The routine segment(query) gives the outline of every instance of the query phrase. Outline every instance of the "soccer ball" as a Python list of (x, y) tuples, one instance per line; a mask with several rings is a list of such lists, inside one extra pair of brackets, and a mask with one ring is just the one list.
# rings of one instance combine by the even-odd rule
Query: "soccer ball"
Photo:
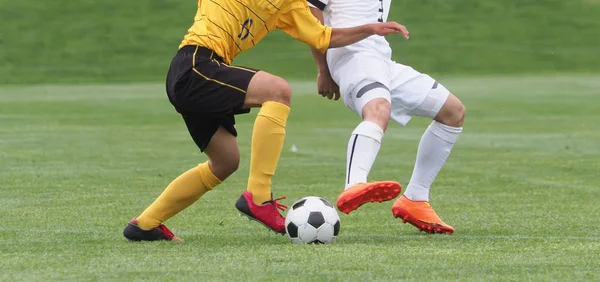
[(340, 221), (338, 213), (331, 203), (323, 198), (310, 196), (300, 199), (293, 204), (287, 213), (285, 224), (287, 234), (291, 241), (298, 244), (306, 243), (309, 244), (326, 244), (333, 243), (340, 231)]

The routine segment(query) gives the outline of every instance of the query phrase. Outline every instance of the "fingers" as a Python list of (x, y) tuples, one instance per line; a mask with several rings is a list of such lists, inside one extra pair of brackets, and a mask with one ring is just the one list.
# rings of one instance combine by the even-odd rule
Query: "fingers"
[(325, 97), (331, 100), (333, 95), (333, 93), (331, 91), (327, 90), (319, 90), (319, 95), (322, 95), (320, 96)]
[(335, 96), (334, 100), (337, 100), (335, 101), (339, 100), (340, 96), (340, 92), (339, 87), (336, 83), (335, 86), (334, 92)]
[(400, 33), (402, 33), (405, 38), (405, 39), (409, 39), (409, 33), (407, 29), (404, 25), (399, 24), (395, 22), (392, 22), (393, 28), (394, 29)]
[(321, 96), (329, 99), (330, 100), (339, 100), (340, 97), (339, 90), (327, 90), (323, 91), (319, 91), (319, 95), (321, 95)]
[(402, 25), (400, 25), (400, 32), (403, 34), (404, 38), (408, 40), (409, 38), (409, 33), (406, 27)]
[(406, 27), (396, 22), (386, 22), (385, 25), (384, 31), (384, 35), (402, 33), (402, 34), (405, 39), (409, 39), (409, 33)]
[(322, 97), (326, 97), (330, 100), (338, 100), (340, 97), (339, 91), (339, 87), (328, 74), (324, 75), (319, 74), (317, 80), (318, 80), (317, 85), (318, 92)]

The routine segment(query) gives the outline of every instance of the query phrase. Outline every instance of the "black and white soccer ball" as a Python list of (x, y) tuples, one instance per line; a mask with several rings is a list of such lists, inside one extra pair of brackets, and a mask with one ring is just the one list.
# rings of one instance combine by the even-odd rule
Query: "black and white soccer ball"
[(311, 196), (303, 198), (295, 202), (288, 211), (285, 223), (287, 235), (293, 243), (302, 244), (302, 243), (313, 244), (328, 244), (334, 242), (340, 231), (340, 221), (338, 213), (331, 203), (323, 198)]

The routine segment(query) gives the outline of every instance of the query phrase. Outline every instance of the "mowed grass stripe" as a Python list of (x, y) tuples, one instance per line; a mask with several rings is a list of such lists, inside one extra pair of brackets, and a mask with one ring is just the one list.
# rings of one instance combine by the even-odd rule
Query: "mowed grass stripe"
[[(550, 97), (569, 97), (575, 92), (577, 97), (594, 96), (600, 86), (600, 76), (592, 74), (588, 75), (577, 75), (533, 76), (522, 75), (518, 77), (506, 76), (460, 77), (455, 76), (445, 77), (439, 80), (452, 91), (462, 96), (469, 95), (480, 97), (497, 98), (503, 99), (507, 96), (513, 98), (519, 94), (521, 99), (528, 100), (537, 96)], [(68, 85), (45, 84), (28, 86), (22, 85), (0, 85), (0, 101), (73, 101), (92, 100), (99, 101), (103, 100), (154, 99), (164, 99), (164, 83), (159, 83), (94, 84)], [(295, 95), (316, 95), (316, 81), (289, 80)], [(496, 95), (507, 91), (513, 91), (503, 96)], [(568, 98), (563, 102), (569, 102)]]

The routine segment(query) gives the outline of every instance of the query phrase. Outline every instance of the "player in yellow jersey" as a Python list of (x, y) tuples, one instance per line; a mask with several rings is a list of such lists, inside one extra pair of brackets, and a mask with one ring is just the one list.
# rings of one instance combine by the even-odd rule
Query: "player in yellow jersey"
[(305, 0), (199, 0), (194, 23), (185, 36), (171, 64), (167, 77), (166, 87), (169, 100), (183, 117), (192, 138), (200, 149), (208, 156), (208, 161), (190, 169), (172, 181), (164, 191), (142, 214), (130, 221), (122, 234), (131, 241), (180, 240), (162, 223), (195, 202), (204, 194), (222, 182), (238, 168), (240, 155), (236, 138), (235, 115), (249, 112), (249, 108), (260, 107), (253, 129), (249, 180), (247, 189), (235, 204), (240, 212), (279, 233), (285, 233), (284, 218), (277, 209), (284, 206), (273, 200), (270, 188), (285, 137), (285, 128), (290, 108), (291, 88), (284, 79), (259, 70), (231, 65), (238, 54), (253, 47), (269, 32), (278, 29), (322, 52), (357, 42), (372, 35), (385, 35), (399, 33), (408, 34), (404, 26), (394, 22), (372, 24), (349, 28), (332, 28), (322, 25), (311, 13)]

